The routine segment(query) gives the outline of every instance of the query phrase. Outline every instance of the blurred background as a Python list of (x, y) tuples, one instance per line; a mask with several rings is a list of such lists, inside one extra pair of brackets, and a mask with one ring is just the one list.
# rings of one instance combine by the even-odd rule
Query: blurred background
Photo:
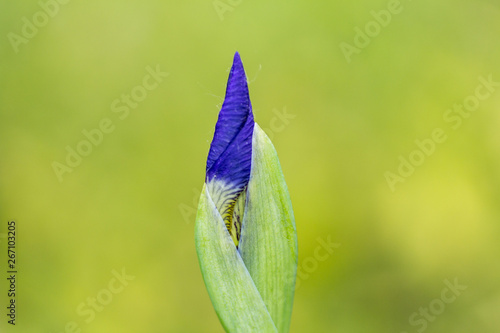
[[(271, 137), (278, 152), (294, 206), (299, 244), (299, 277), (290, 332), (476, 332), (500, 332), (500, 113), (500, 43), (500, 4), (494, 0), (312, 2), (211, 0), (186, 2), (41, 0), (2, 3), (0, 13), (0, 165), (1, 332), (223, 332), (203, 283), (194, 246), (194, 219), (208, 152), (234, 52), (239, 50), (247, 73), (255, 118)], [(8, 220), (17, 221), (17, 319), (15, 328), (7, 324), (6, 236)]]

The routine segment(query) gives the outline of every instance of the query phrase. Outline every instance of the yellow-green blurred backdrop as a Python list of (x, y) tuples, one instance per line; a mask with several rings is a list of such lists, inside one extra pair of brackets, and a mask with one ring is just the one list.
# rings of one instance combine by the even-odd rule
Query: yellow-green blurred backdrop
[[(278, 152), (294, 206), (299, 244), (299, 281), (292, 320), (291, 332), (471, 332), (492, 333), (500, 331), (500, 134), (500, 87), (482, 87), (479, 77), (500, 81), (500, 4), (492, 0), (453, 1), (449, 0), (324, 2), (290, 1), (77, 1), (3, 1), (0, 11), (0, 150), (1, 332), (212, 332), (223, 332), (201, 278), (194, 246), (194, 214), (203, 179), (206, 159), (234, 51), (240, 52), (246, 69), (256, 121), (270, 134)], [(7, 325), (6, 234), (8, 220), (17, 221), (17, 326)], [(103, 120), (109, 132), (77, 166), (57, 177), (53, 162), (66, 164), (67, 146), (74, 150), (85, 138), (83, 132), (98, 128)], [(447, 136), (422, 162), (416, 141), (425, 142), (437, 128)], [(411, 155), (422, 164), (409, 171), (391, 188), (386, 178), (388, 171), (397, 176), (402, 158), (409, 160)], [(142, 100), (126, 111), (114, 112), (112, 104), (133, 91)], [(141, 89), (149, 68), (163, 73), (153, 90)], [(466, 101), (475, 108), (451, 122), (444, 117), (460, 115), (447, 109)], [(340, 46), (368, 44), (346, 57)], [(124, 269), (128, 277), (120, 289), (114, 276)], [(463, 286), (454, 296), (445, 281)], [(355, 35), (369, 27), (369, 41)], [(326, 241), (336, 244), (329, 253), (320, 245)], [(86, 302), (101, 301), (93, 308)], [(384, 13), (394, 10), (389, 21)], [(383, 24), (372, 23), (377, 15)], [(473, 98), (478, 90), (483, 99)]]

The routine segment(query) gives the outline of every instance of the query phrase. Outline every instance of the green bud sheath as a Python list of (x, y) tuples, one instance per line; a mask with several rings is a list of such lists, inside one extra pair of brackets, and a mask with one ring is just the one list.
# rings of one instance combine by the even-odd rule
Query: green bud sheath
[(270, 140), (261, 128), (255, 123), (253, 139), (252, 169), (247, 192), (247, 202), (244, 215), (241, 238), (239, 249), (244, 262), (279, 332), (288, 332), (292, 310), (298, 258), (297, 239), (294, 216), (291, 201), (276, 151)]
[(237, 248), (225, 224), (205, 185), (200, 198), (195, 228), (195, 236), (196, 248), (203, 277), (214, 308), (226, 332), (288, 332), (292, 312), (297, 263), (297, 240), (292, 205), (276, 152), (270, 140), (256, 123), (252, 138), (252, 167), (246, 193), (239, 246)]
[(274, 332), (284, 333), (289, 331), (292, 310), (297, 267), (297, 238), (291, 201), (275, 149), (268, 137), (254, 121), (246, 77), (240, 56), (236, 52), (229, 76), (225, 99), (219, 115), (207, 160), (205, 184), (200, 199), (195, 228), (196, 248), (203, 277), (214, 308), (226, 332)]

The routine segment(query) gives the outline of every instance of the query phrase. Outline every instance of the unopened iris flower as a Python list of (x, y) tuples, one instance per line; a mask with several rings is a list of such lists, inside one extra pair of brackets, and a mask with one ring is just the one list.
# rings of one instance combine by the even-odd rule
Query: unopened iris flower
[(207, 159), (205, 183), (200, 197), (195, 228), (195, 243), (203, 278), (214, 308), (226, 332), (289, 332), (297, 268), (297, 240), (294, 217), (290, 198), (275, 148), (265, 133), (254, 121), (246, 77), (240, 57), (236, 52), (229, 76), (225, 98), (218, 119)]

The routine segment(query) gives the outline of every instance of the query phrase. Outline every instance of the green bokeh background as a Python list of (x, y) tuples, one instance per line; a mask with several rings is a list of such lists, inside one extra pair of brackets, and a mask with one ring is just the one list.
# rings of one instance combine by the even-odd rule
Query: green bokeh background
[[(8, 219), (18, 221), (18, 314), (16, 328), (6, 324), (5, 238), (1, 238), (1, 332), (64, 332), (67, 322), (75, 321), (82, 332), (223, 332), (201, 278), (194, 246), (194, 214), (203, 179), (206, 159), (234, 51), (240, 52), (246, 69), (256, 121), (270, 134), (278, 152), (294, 206), (299, 243), (300, 288), (296, 292), (291, 332), (417, 332), (424, 324), (412, 325), (408, 318), (422, 307), (437, 306), (447, 278), (468, 288), (425, 328), (425, 332), (500, 332), (500, 133), (500, 89), (492, 93), (455, 131), (442, 117), (446, 110), (475, 92), (479, 75), (500, 81), (500, 4), (492, 0), (450, 1), (401, 1), (402, 10), (348, 64), (338, 44), (353, 43), (356, 29), (373, 20), (369, 11), (387, 9), (387, 1), (328, 2), (284, 1), (233, 1), (232, 9), (219, 16), (212, 1), (71, 1), (66, 4), (16, 53), (6, 36), (10, 31), (20, 35), (24, 17), (31, 19), (41, 9), (37, 1), (3, 1), (0, 12), (0, 231), (5, 233)], [(407, 158), (417, 147), (414, 141), (429, 138), (434, 128), (442, 128), (448, 138), (392, 192), (383, 174), (398, 171), (400, 154)], [(67, 145), (74, 148), (85, 138), (81, 131), (95, 129), (103, 118), (110, 118), (115, 128), (59, 183), (51, 163), (65, 163)], [(143, 82), (147, 66), (159, 67), (170, 75), (122, 120), (111, 109), (111, 103)], [(89, 323), (75, 311), (79, 305), (108, 287), (114, 271), (123, 269), (135, 278)], [(319, 238), (341, 244), (326, 260), (316, 260)], [(284, 122), (276, 116), (285, 111), (294, 117)]]

